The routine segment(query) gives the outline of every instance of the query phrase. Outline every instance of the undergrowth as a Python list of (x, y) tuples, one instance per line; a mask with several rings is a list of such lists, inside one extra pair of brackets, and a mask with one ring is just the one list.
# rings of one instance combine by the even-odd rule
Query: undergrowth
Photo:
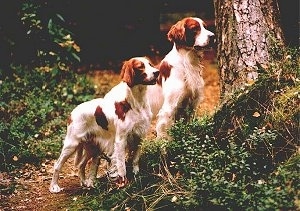
[(144, 140), (142, 146), (141, 171), (139, 176), (123, 189), (117, 190), (107, 184), (107, 180), (102, 181), (95, 191), (75, 202), (72, 207), (81, 210), (219, 210), (300, 210), (299, 192), (300, 181), (299, 128), (299, 51), (292, 49), (286, 52), (277, 52), (279, 58), (285, 62), (271, 64), (269, 69), (262, 69), (258, 81), (244, 90), (237, 92), (235, 97), (229, 100), (212, 116), (208, 117), (196, 118), (189, 122), (183, 120), (177, 121), (169, 132), (174, 141), (156, 140)]
[(131, 183), (123, 189), (116, 189), (104, 178), (100, 180), (96, 189), (83, 195), (75, 201), (69, 209), (77, 210), (179, 210), (295, 210), (299, 205), (299, 173), (300, 167), (299, 162), (300, 156), (296, 153), (287, 160), (279, 165), (272, 166), (272, 171), (265, 171), (265, 166), (260, 166), (261, 157), (250, 152), (247, 144), (257, 145), (266, 141), (272, 144), (278, 133), (272, 130), (268, 131), (261, 131), (256, 128), (243, 145), (236, 144), (233, 138), (229, 140), (229, 145), (220, 144), (212, 134), (214, 126), (211, 119), (195, 119), (189, 123), (182, 121), (177, 122), (169, 133), (174, 137), (174, 141), (169, 142), (161, 140), (154, 143), (150, 140), (144, 142), (140, 174), (136, 179), (131, 178)]
[(78, 104), (92, 98), (94, 90), (91, 84), (84, 76), (80, 76), (71, 72), (65, 73), (58, 78), (53, 79), (50, 73), (41, 73), (34, 69), (30, 69), (25, 72), (23, 68), (15, 67), (13, 77), (7, 77), (1, 81), (0, 98), (2, 99), (0, 103), (0, 114), (3, 118), (0, 124), (0, 170), (9, 170), (27, 162), (32, 163), (37, 163), (45, 158), (56, 157), (63, 140), (62, 134), (65, 134), (65, 128), (68, 112)]
[(26, 66), (12, 63), (9, 69), (0, 69), (0, 114), (1, 118), (0, 127), (0, 171), (9, 171), (26, 163), (38, 163), (43, 159), (56, 157), (63, 140), (62, 135), (65, 131), (66, 120), (68, 116), (68, 112), (80, 103), (93, 98), (95, 91), (91, 83), (85, 76), (76, 74), (72, 69), (73, 65), (81, 60), (77, 54), (80, 52), (80, 48), (73, 39), (73, 34), (65, 28), (65, 22), (62, 16), (58, 14), (48, 19), (43, 19), (41, 3), (29, 1), (25, 1), (21, 3), (20, 20), (27, 29), (26, 38), (36, 43), (36, 54)]
[[(122, 189), (115, 189), (105, 178), (99, 179), (97, 186), (94, 190), (85, 192), (71, 204), (68, 210), (220, 210), (295, 210), (300, 209), (299, 195), (300, 191), (299, 118), (299, 49), (289, 50), (274, 48), (273, 57), (278, 61), (270, 62), (270, 66), (261, 69), (259, 80), (244, 90), (239, 90), (234, 97), (225, 102), (219, 110), (211, 117), (195, 118), (189, 122), (178, 120), (169, 132), (174, 141), (156, 140), (144, 140), (142, 145), (141, 172), (137, 177), (132, 177), (129, 185)], [(39, 65), (33, 68), (12, 65), (12, 72), (7, 75), (7, 70), (0, 70), (0, 114), (2, 118), (0, 125), (0, 171), (9, 171), (27, 162), (37, 163), (43, 159), (57, 157), (62, 143), (68, 114), (77, 104), (92, 98), (95, 91), (90, 82), (83, 76), (76, 74), (69, 69), (74, 61), (80, 61), (77, 52), (81, 51), (72, 38), (72, 34), (55, 21), (64, 21), (60, 14), (46, 23), (41, 22), (38, 17), (38, 6), (31, 3), (24, 3), (23, 8), (23, 21), (30, 29), (27, 34), (35, 38), (46, 33), (55, 47), (51, 49), (37, 49)]]

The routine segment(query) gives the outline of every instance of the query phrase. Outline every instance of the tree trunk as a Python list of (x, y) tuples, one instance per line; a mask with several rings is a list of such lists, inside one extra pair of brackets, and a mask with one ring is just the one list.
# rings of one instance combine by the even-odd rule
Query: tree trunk
[(267, 66), (270, 58), (270, 50), (274, 41), (280, 46), (284, 45), (283, 33), (279, 24), (279, 10), (277, 0), (214, 0), (216, 21), (216, 30), (218, 47), (217, 48), (217, 54), (219, 65), (219, 69), (221, 84), (221, 99), (231, 94), (235, 91), (254, 81), (258, 76), (258, 66)]

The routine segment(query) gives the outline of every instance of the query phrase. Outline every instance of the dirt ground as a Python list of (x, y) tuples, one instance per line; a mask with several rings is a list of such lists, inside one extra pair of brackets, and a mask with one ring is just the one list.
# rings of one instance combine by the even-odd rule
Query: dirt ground
[[(53, 167), (55, 160), (48, 160), (41, 164), (38, 168), (28, 164), (21, 169), (16, 170), (13, 177), (0, 171), (0, 211), (5, 211), (14, 210), (21, 211), (28, 210), (33, 211), (68, 210), (68, 204), (82, 196), (87, 190), (83, 190), (80, 186), (78, 176), (77, 178), (73, 164), (73, 159), (69, 159), (64, 166), (60, 176), (59, 183), (61, 187), (65, 187), (63, 191), (57, 194), (51, 194), (48, 190), (53, 171)], [(219, 78), (217, 73), (214, 52), (205, 53), (203, 62), (204, 68), (203, 76), (205, 83), (205, 99), (199, 106), (198, 111), (198, 115), (209, 114), (213, 113), (219, 102)], [(114, 73), (111, 71), (95, 71), (90, 75), (93, 79), (95, 83), (99, 87), (111, 80), (115, 81), (117, 83), (119, 79), (119, 75)], [(15, 189), (11, 191), (5, 187), (11, 187), (10, 184), (14, 184)]]

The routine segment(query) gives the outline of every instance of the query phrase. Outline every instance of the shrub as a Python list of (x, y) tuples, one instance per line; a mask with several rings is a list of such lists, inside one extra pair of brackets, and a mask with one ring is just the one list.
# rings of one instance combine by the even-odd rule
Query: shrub
[(67, 29), (67, 26), (64, 19), (60, 14), (56, 14), (51, 16), (47, 16), (47, 12), (44, 11), (46, 6), (45, 5), (41, 6), (42, 2), (38, 2), (26, 1), (21, 4), (21, 20), (24, 26), (27, 30), (26, 37), (28, 41), (34, 43), (36, 53), (36, 57), (32, 59), (33, 65), (43, 67), (42, 69), (45, 71), (51, 71), (53, 75), (59, 74), (59, 70), (67, 71), (71, 66), (80, 61), (80, 58), (78, 54), (80, 52), (80, 48), (73, 39), (74, 35), (71, 31)]
[(294, 153), (298, 145), (299, 123), (299, 91), (300, 87), (299, 78), (299, 49), (276, 49), (276, 61), (271, 61), (270, 65), (267, 69), (261, 68), (260, 72), (260, 76), (257, 81), (246, 89), (241, 91), (237, 91), (236, 96), (224, 102), (221, 108), (215, 113), (213, 122), (215, 123), (214, 136), (220, 140), (228, 140), (229, 136), (233, 134), (236, 136), (235, 141), (241, 145), (256, 128), (276, 131), (277, 135), (272, 147), (272, 151), (266, 150), (263, 151), (261, 147), (253, 150), (260, 150), (257, 152), (253, 151), (253, 153), (260, 153), (262, 157), (270, 157), (273, 163), (279, 163), (285, 161)]
[(212, 135), (215, 126), (210, 118), (203, 119), (195, 119), (188, 123), (181, 120), (175, 123), (169, 132), (175, 140), (170, 142), (164, 140), (150, 141), (145, 141), (142, 146), (141, 169), (140, 175), (126, 187), (120, 190), (114, 188), (105, 179), (100, 182), (95, 192), (88, 195), (73, 203), (70, 207), (93, 210), (98, 209), (106, 210), (110, 209), (117, 210), (129, 209), (136, 210), (252, 210), (296, 210), (299, 191), (299, 161), (300, 157), (297, 153), (285, 163), (271, 167), (273, 170), (264, 171), (265, 166), (260, 166), (261, 156), (250, 151), (249, 146), (254, 148), (271, 144), (276, 138), (278, 133), (272, 130), (256, 129), (249, 135), (244, 144), (238, 145), (234, 140), (234, 135), (228, 140), (227, 144), (221, 143)]
[[(177, 202), (180, 207), (193, 210), (202, 208), (218, 208), (222, 207), (231, 210), (251, 210), (255, 209), (262, 210), (270, 208), (281, 209), (290, 209), (294, 208), (294, 197), (297, 191), (297, 174), (295, 170), (287, 179), (285, 171), (276, 170), (275, 166), (267, 166), (271, 164), (263, 161), (261, 155), (254, 154), (249, 151), (249, 145), (255, 148), (262, 146), (271, 146), (277, 135), (276, 131), (269, 131), (256, 129), (242, 145), (237, 145), (232, 136), (227, 146), (220, 145), (216, 139), (210, 136), (213, 125), (196, 120), (188, 124), (179, 121), (170, 131), (176, 141), (170, 143), (171, 158), (176, 155), (174, 160), (176, 169), (180, 174), (180, 184), (191, 194), (182, 195)], [(265, 168), (275, 169), (275, 173), (268, 171), (264, 171)], [(294, 184), (288, 188), (283, 184)], [(262, 167), (261, 163), (266, 163)], [(206, 127), (210, 125), (211, 128)]]
[[(65, 73), (60, 80), (49, 80), (49, 73), (39, 72), (33, 69), (24, 71), (23, 67), (16, 67), (12, 78), (6, 77), (1, 83), (0, 96), (2, 100), (0, 113), (4, 118), (0, 125), (0, 169), (7, 170), (20, 164), (26, 162), (38, 161), (43, 158), (53, 154), (52, 151), (58, 151), (57, 143), (61, 144), (62, 137), (60, 136), (65, 129), (68, 112), (76, 105), (82, 102), (93, 98), (94, 90), (91, 83), (84, 77), (71, 72)], [(56, 140), (59, 138), (59, 142)]]
[(36, 54), (36, 58), (32, 58), (32, 63), (27, 66), (18, 66), (11, 64), (12, 74), (5, 74), (5, 70), (0, 70), (0, 78), (4, 78), (0, 81), (0, 96), (2, 100), (0, 103), (0, 115), (4, 117), (0, 125), (0, 170), (8, 170), (26, 162), (35, 163), (46, 157), (57, 155), (53, 151), (57, 152), (61, 144), (62, 136), (66, 123), (67, 113), (76, 105), (92, 98), (95, 92), (91, 82), (84, 76), (77, 74), (71, 70), (73, 65), (81, 59), (77, 54), (80, 50), (79, 46), (75, 42), (72, 37), (72, 33), (63, 26), (64, 20), (59, 14), (47, 20), (41, 18), (41, 8), (39, 4), (28, 1), (24, 1), (22, 5), (21, 21), (28, 30), (26, 36), (37, 44)]

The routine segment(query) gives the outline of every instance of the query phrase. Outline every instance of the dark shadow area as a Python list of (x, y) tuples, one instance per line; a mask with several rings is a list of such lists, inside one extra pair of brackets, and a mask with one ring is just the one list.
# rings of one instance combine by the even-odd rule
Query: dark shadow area
[[(65, 19), (65, 27), (74, 33), (73, 38), (82, 49), (79, 55), (81, 59), (80, 66), (92, 66), (96, 68), (108, 68), (113, 69), (117, 68), (115, 64), (130, 57), (143, 55), (156, 56), (163, 55), (170, 50), (171, 45), (166, 38), (166, 34), (171, 25), (184, 16), (197, 16), (205, 20), (210, 31), (215, 31), (214, 22), (214, 9), (213, 0), (198, 1), (190, 0), (181, 1), (179, 0), (172, 0), (136, 1), (132, 0), (122, 1), (113, 0), (107, 1), (96, 1), (88, 0), (84, 1), (74, 0), (46, 0), (39, 2), (40, 6), (39, 17), (46, 27), (49, 20), (59, 14)], [(38, 48), (50, 49), (47, 43), (37, 37), (28, 36), (27, 28), (21, 22), (21, 2), (18, 0), (2, 0), (0, 4), (0, 68), (7, 69), (11, 63), (18, 64), (30, 64), (35, 62)], [(279, 3), (282, 16), (281, 20), (287, 43), (292, 46), (298, 46), (299, 24), (298, 26), (299, 8), (299, 1), (293, 0), (287, 1), (283, 0), (279, 0)], [(47, 29), (44, 29), (44, 33), (47, 33)]]

